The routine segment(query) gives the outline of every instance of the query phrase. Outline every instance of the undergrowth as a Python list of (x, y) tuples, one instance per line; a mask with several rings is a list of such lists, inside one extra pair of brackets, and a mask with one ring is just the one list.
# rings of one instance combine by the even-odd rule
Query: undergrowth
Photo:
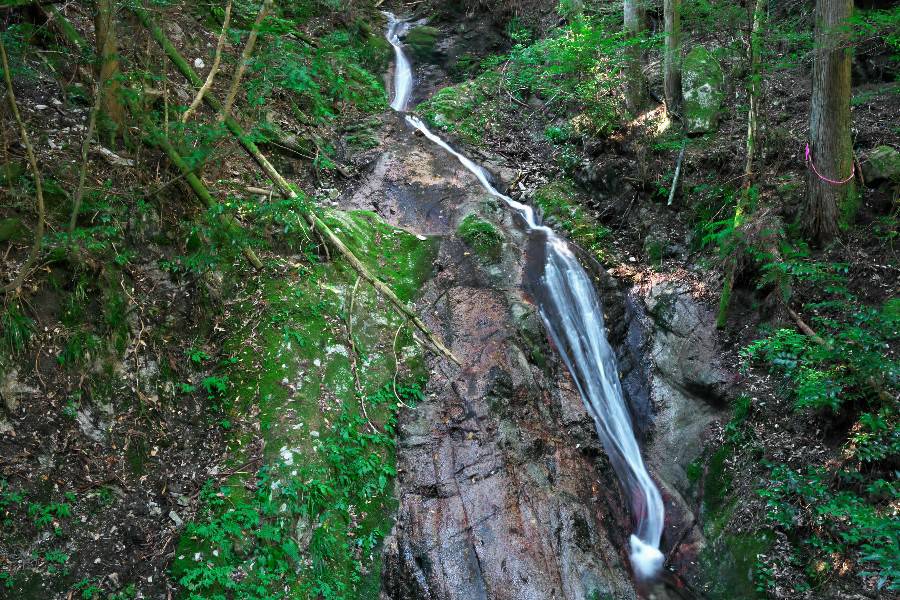
[(879, 307), (867, 306), (847, 288), (846, 265), (810, 262), (803, 251), (795, 252), (785, 260), (763, 265), (763, 284), (777, 282), (785, 293), (797, 286), (814, 284), (818, 298), (802, 307), (816, 336), (784, 327), (749, 345), (742, 353), (746, 360), (764, 365), (782, 378), (785, 394), (792, 399), (795, 410), (808, 415), (809, 420), (822, 420), (842, 438), (837, 456), (830, 460), (802, 466), (765, 461), (764, 465), (769, 471), (769, 482), (757, 491), (768, 507), (766, 517), (771, 526), (786, 533), (796, 553), (796, 560), (807, 576), (807, 582), (797, 582), (798, 588), (816, 589), (836, 577), (855, 575), (869, 580), (877, 590), (900, 590), (900, 524), (895, 513), (900, 494), (895, 468), (900, 454), (900, 423), (897, 400), (900, 389), (900, 365), (894, 352), (900, 336), (900, 303), (892, 298)]
[(195, 541), (197, 552), (178, 579), (187, 591), (186, 598), (238, 597), (250, 600), (268, 600), (287, 597), (346, 598), (356, 591), (378, 545), (391, 523), (369, 518), (369, 507), (387, 493), (395, 472), (392, 462), (398, 402), (413, 404), (421, 398), (421, 387), (415, 382), (394, 387), (387, 385), (365, 399), (371, 407), (386, 406), (390, 415), (379, 432), (369, 432), (367, 420), (346, 406), (314, 446), (319, 462), (294, 466), (267, 467), (260, 470), (249, 491), (241, 486), (217, 486), (209, 482), (201, 494), (201, 508), (195, 521), (188, 525), (184, 533)]

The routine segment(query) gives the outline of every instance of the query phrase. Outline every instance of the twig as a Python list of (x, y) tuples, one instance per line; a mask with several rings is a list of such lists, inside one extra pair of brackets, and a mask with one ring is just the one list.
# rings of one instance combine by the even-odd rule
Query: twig
[(223, 121), (230, 116), (231, 110), (240, 86), (240, 82), (249, 63), (249, 60), (252, 55), (262, 21), (273, 6), (273, 0), (264, 0), (256, 19), (253, 25), (246, 45), (242, 53), (238, 67), (234, 74), (230, 88), (219, 116), (219, 122)]
[(20, 115), (13, 88), (6, 50), (2, 37), (0, 35), (0, 56), (2, 63), (7, 91), (7, 97), (14, 117), (18, 125), (21, 139), (26, 148), (30, 167), (33, 173), (38, 213), (38, 221), (34, 235), (34, 240), (29, 255), (16, 278), (1, 289), (4, 294), (19, 289), (41, 250), (45, 224), (45, 210), (42, 181), (33, 148), (24, 123)]
[(404, 320), (397, 329), (393, 338), (392, 349), (395, 363), (395, 367), (392, 382), (392, 389), (399, 406), (407, 407), (400, 397), (397, 390), (397, 381), (400, 365), (399, 360), (399, 356), (397, 352), (397, 340), (400, 332), (406, 323)]
[(188, 108), (182, 116), (181, 123), (186, 123), (192, 114), (203, 100), (204, 96), (213, 84), (216, 75), (220, 65), (222, 53), (227, 35), (228, 27), (230, 20), (232, 5), (232, 0), (228, 0), (225, 11), (223, 26), (218, 40), (215, 54), (212, 66), (205, 82), (198, 92)]
[(358, 353), (353, 337), (352, 318), (355, 302), (355, 297), (361, 278), (358, 274), (351, 292), (350, 301), (347, 316), (347, 331), (348, 343), (350, 351), (350, 365), (355, 379), (356, 389), (359, 400), (361, 411), (371, 431), (375, 434), (379, 432), (372, 422), (368, 415), (365, 402), (365, 398), (358, 372), (357, 357)]

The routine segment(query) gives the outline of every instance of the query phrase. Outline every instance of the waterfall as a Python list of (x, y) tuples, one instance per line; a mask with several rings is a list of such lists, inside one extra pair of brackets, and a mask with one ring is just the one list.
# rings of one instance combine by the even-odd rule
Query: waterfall
[(408, 22), (396, 19), (394, 15), (389, 13), (384, 13), (388, 19), (388, 27), (385, 37), (394, 49), (395, 55), (394, 98), (391, 103), (391, 109), (401, 112), (405, 110), (411, 93), (413, 76), (410, 62), (403, 49), (400, 37), (405, 34), (409, 27)]
[[(435, 134), (417, 117), (407, 114), (405, 120), (432, 142), (452, 155), (475, 176), (486, 191), (519, 213), (532, 233), (542, 236), (545, 246), (543, 273), (539, 282), (541, 293), (536, 295), (542, 320), (575, 383), (586, 408), (593, 419), (597, 432), (615, 470), (628, 492), (636, 528), (630, 539), (630, 556), (635, 573), (641, 578), (651, 578), (662, 568), (664, 558), (659, 548), (664, 522), (664, 508), (661, 496), (644, 464), (623, 395), (614, 353), (607, 340), (600, 300), (590, 278), (566, 242), (548, 227), (541, 224), (533, 208), (500, 193), (492, 184), (486, 171)], [(401, 112), (405, 110), (413, 84), (412, 70), (400, 39), (407, 27), (403, 21), (386, 12), (389, 24), (386, 37), (394, 48), (396, 56), (393, 109)]]

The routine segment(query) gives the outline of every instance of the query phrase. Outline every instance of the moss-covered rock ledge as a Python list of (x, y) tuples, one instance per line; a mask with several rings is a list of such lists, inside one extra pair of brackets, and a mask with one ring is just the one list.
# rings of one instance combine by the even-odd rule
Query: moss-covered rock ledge
[[(229, 354), (209, 388), (209, 394), (222, 398), (225, 420), (250, 418), (250, 425), (234, 436), (234, 474), (210, 483), (202, 492), (202, 506), (195, 521), (187, 525), (178, 546), (174, 571), (189, 598), (207, 598), (219, 594), (244, 598), (295, 598), (376, 597), (379, 586), (379, 544), (392, 525), (395, 417), (400, 403), (413, 404), (419, 395), (424, 374), (422, 355), (403, 319), (342, 261), (314, 264), (287, 264), (281, 273), (264, 278), (234, 312), (225, 346)], [(387, 225), (371, 212), (330, 213), (325, 217), (329, 225), (373, 271), (383, 273), (397, 295), (408, 302), (430, 274), (436, 244)]]

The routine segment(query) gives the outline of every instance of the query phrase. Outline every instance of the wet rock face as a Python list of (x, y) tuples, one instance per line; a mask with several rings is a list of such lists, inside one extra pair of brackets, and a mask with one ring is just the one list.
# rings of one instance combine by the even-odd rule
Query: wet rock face
[(400, 503), (395, 529), (385, 545), (383, 599), (523, 599), (615, 597), (635, 597), (619, 552), (624, 540), (610, 530), (626, 531), (625, 516), (609, 508), (623, 505), (611, 471), (597, 468), (600, 451), (592, 426), (569, 379), (561, 374), (559, 384), (548, 378), (542, 370), (530, 364), (516, 341), (508, 304), (502, 293), (470, 283), (448, 286), (439, 305), (446, 328), (455, 332), (452, 350), (465, 359), (466, 369), (457, 374), (438, 369), (430, 379), (427, 399), (401, 417), (398, 456)]
[(644, 357), (646, 362), (640, 375), (627, 380), (626, 389), (648, 394), (654, 415), (650, 443), (645, 452), (656, 473), (679, 493), (686, 496), (691, 488), (685, 470), (701, 453), (703, 432), (713, 421), (719, 418), (726, 407), (726, 401), (731, 391), (731, 378), (721, 365), (713, 314), (711, 310), (692, 296), (691, 288), (686, 284), (675, 281), (663, 281), (652, 286), (644, 299), (629, 300), (627, 318), (630, 330), (625, 352)]
[[(400, 414), (398, 427), (397, 480), (398, 507), (394, 529), (384, 543), (382, 579), (382, 600), (445, 599), (588, 599), (596, 597), (635, 598), (625, 554), (630, 523), (617, 483), (577, 391), (547, 342), (539, 316), (521, 288), (526, 241), (507, 210), (486, 206), (484, 195), (467, 171), (422, 139), (411, 136), (391, 141), (391, 153), (351, 200), (362, 209), (369, 205), (387, 218), (418, 232), (443, 235), (434, 277), (416, 303), (424, 319), (463, 361), (464, 370), (434, 359), (424, 401)], [(455, 234), (460, 222), (474, 211), (503, 231), (502, 249), (495, 264), (482, 260)]]

